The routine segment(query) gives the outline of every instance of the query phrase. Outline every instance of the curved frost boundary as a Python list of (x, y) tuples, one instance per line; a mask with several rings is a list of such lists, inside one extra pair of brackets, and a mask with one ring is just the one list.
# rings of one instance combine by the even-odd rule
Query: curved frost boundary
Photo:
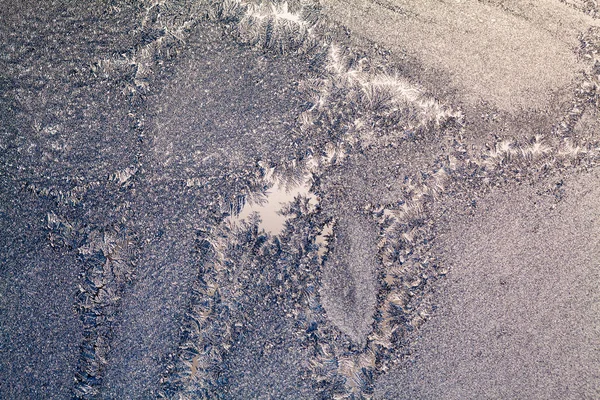
[[(336, 327), (331, 325), (322, 307), (318, 291), (311, 294), (309, 305), (304, 312), (306, 323), (302, 327), (304, 334), (313, 341), (313, 352), (307, 366), (320, 398), (349, 399), (368, 399), (373, 397), (375, 378), (384, 373), (400, 360), (407, 347), (407, 333), (420, 327), (429, 317), (428, 291), (431, 283), (438, 275), (436, 262), (429, 252), (430, 237), (426, 225), (421, 222), (426, 211), (425, 206), (420, 204), (419, 195), (410, 203), (415, 205), (414, 209), (401, 208), (392, 212), (383, 208), (375, 209), (368, 205), (364, 213), (374, 219), (380, 227), (380, 237), (378, 254), (382, 267), (378, 272), (378, 279), (381, 285), (377, 300), (377, 306), (371, 331), (368, 335), (364, 347), (358, 347)], [(328, 240), (326, 258), (336, 240)], [(425, 185), (418, 187), (422, 197), (426, 197)], [(432, 191), (440, 191), (441, 182)]]
[[(429, 307), (425, 293), (429, 287), (426, 283), (437, 276), (437, 266), (426, 245), (423, 250), (416, 250), (417, 244), (431, 238), (421, 222), (430, 198), (439, 198), (449, 179), (448, 172), (442, 167), (423, 178), (408, 181), (405, 190), (409, 197), (394, 210), (375, 209), (369, 212), (379, 223), (381, 235), (379, 256), (385, 269), (379, 275), (380, 282), (386, 282), (378, 297), (378, 306), (372, 330), (368, 336), (366, 346), (361, 349), (354, 348), (343, 335), (327, 321), (317, 293), (312, 295), (312, 303), (307, 312), (314, 324), (304, 328), (315, 341), (313, 357), (309, 361), (308, 367), (320, 393), (327, 393), (336, 399), (372, 398), (374, 378), (389, 369), (401, 356), (406, 346), (405, 333), (419, 327), (429, 316)], [(337, 44), (331, 44), (326, 57), (324, 78), (303, 82), (305, 90), (312, 92), (313, 106), (301, 115), (302, 128), (307, 134), (327, 138), (320, 157), (313, 158), (311, 167), (314, 174), (322, 175), (329, 165), (343, 164), (345, 157), (352, 152), (371, 147), (393, 146), (399, 141), (430, 133), (435, 129), (442, 129), (449, 123), (461, 125), (463, 114), (442, 105), (418, 87), (365, 57), (360, 57), (348, 50), (342, 50)]]
[(367, 57), (360, 57), (349, 49), (343, 50), (338, 44), (332, 43), (328, 48), (324, 78), (302, 82), (303, 87), (311, 96), (312, 107), (301, 115), (301, 128), (310, 134), (319, 135), (323, 129), (334, 130), (339, 142), (337, 145), (382, 146), (392, 145), (399, 140), (410, 138), (431, 127), (438, 127), (450, 120), (462, 121), (462, 112), (452, 110), (426, 94), (423, 89), (413, 84), (386, 66), (377, 63)]

